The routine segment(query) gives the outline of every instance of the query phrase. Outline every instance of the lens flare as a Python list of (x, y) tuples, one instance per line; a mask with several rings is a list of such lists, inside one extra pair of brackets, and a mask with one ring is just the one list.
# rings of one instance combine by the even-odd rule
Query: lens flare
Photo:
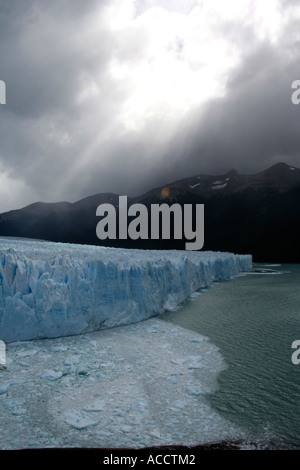
[(162, 188), (161, 192), (161, 196), (162, 198), (166, 198), (169, 197), (170, 193), (170, 189), (167, 187), (163, 187), (165, 188)]

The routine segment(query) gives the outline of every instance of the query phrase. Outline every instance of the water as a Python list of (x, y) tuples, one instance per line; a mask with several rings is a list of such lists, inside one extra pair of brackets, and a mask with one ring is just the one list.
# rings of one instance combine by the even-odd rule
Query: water
[(300, 340), (300, 265), (262, 265), (256, 265), (258, 271), (244, 276), (239, 276), (227, 282), (216, 283), (204, 292), (188, 301), (180, 309), (162, 317), (166, 320), (196, 331), (209, 337), (212, 342), (218, 346), (228, 366), (218, 377), (219, 387), (217, 391), (208, 397), (210, 405), (221, 415), (247, 432), (252, 440), (271, 448), (300, 449), (300, 365), (293, 364), (291, 357), (294, 350), (291, 346), (294, 340)]

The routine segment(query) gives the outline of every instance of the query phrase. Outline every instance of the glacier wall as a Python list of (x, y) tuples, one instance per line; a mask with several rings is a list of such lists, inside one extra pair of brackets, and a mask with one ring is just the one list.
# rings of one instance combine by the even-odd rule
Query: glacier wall
[(229, 279), (240, 272), (249, 270), (252, 266), (252, 255), (237, 255), (230, 253), (216, 252), (136, 250), (13, 239), (0, 239), (0, 339), (8, 342), (41, 338), (49, 338), (79, 334), (141, 321), (173, 308), (186, 299), (197, 289), (208, 286), (214, 281)]

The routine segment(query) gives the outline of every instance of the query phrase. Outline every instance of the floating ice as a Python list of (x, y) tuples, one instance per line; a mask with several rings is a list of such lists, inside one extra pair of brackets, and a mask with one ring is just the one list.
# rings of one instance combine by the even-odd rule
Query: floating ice
[(42, 378), (46, 380), (57, 380), (61, 378), (63, 374), (62, 373), (61, 371), (56, 371), (49, 369), (45, 370), (44, 370), (42, 374)]
[(2, 382), (4, 383), (0, 383), (0, 395), (5, 394), (7, 392), (10, 385), (10, 383), (8, 382)]
[(91, 419), (90, 417), (83, 414), (74, 410), (70, 410), (64, 413), (64, 419), (66, 423), (73, 427), (77, 429), (82, 429), (97, 425), (95, 424), (98, 424), (98, 420)]
[[(6, 424), (0, 427), (0, 449), (83, 447), (110, 448), (137, 448), (156, 445), (194, 445), (219, 440), (243, 438), (243, 432), (230, 422), (224, 419), (210, 407), (207, 397), (217, 389), (217, 375), (227, 366), (218, 350), (205, 336), (157, 318), (153, 318), (143, 322), (76, 336), (34, 340), (29, 343), (37, 354), (22, 356), (22, 364), (19, 363), (19, 353), (28, 349), (29, 344), (16, 342), (8, 345), (7, 352), (9, 367), (0, 373), (0, 422)], [(70, 357), (78, 356), (79, 362), (70, 366), (66, 365), (66, 348)], [(77, 374), (81, 370), (90, 370), (88, 375)], [(201, 364), (206, 367), (193, 367)]]
[(4, 409), (6, 409), (9, 414), (16, 415), (21, 415), (25, 414), (27, 410), (24, 406), (25, 404), (25, 400), (21, 397), (17, 397), (15, 398), (9, 398), (2, 400), (2, 405)]
[(97, 246), (79, 245), (26, 240), (0, 239), (0, 339), (9, 342), (31, 339), (74, 335), (141, 321), (175, 307), (198, 289), (209, 285), (216, 280), (227, 279), (251, 268), (252, 260), (251, 255), (237, 255), (219, 252), (207, 252), (143, 250), (108, 248)]
[(95, 401), (91, 403), (84, 407), (83, 408), (84, 411), (92, 412), (96, 412), (103, 411), (105, 407), (106, 403), (106, 401), (104, 400), (95, 400)]
[(188, 387), (186, 390), (187, 394), (194, 396), (201, 396), (205, 395), (205, 392), (201, 389), (195, 386), (193, 387)]

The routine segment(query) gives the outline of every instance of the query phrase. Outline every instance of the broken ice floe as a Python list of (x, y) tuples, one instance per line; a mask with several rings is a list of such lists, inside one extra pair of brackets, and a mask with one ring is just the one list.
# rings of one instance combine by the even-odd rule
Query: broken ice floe
[(0, 372), (0, 422), (5, 423), (0, 429), (0, 443), (2, 449), (60, 447), (108, 447), (137, 448), (154, 445), (192, 445), (219, 439), (241, 437), (241, 431), (224, 419), (211, 408), (206, 398), (216, 390), (218, 373), (226, 367), (218, 349), (206, 337), (160, 319), (151, 319), (140, 323), (77, 336), (9, 344), (7, 350), (9, 368)]

